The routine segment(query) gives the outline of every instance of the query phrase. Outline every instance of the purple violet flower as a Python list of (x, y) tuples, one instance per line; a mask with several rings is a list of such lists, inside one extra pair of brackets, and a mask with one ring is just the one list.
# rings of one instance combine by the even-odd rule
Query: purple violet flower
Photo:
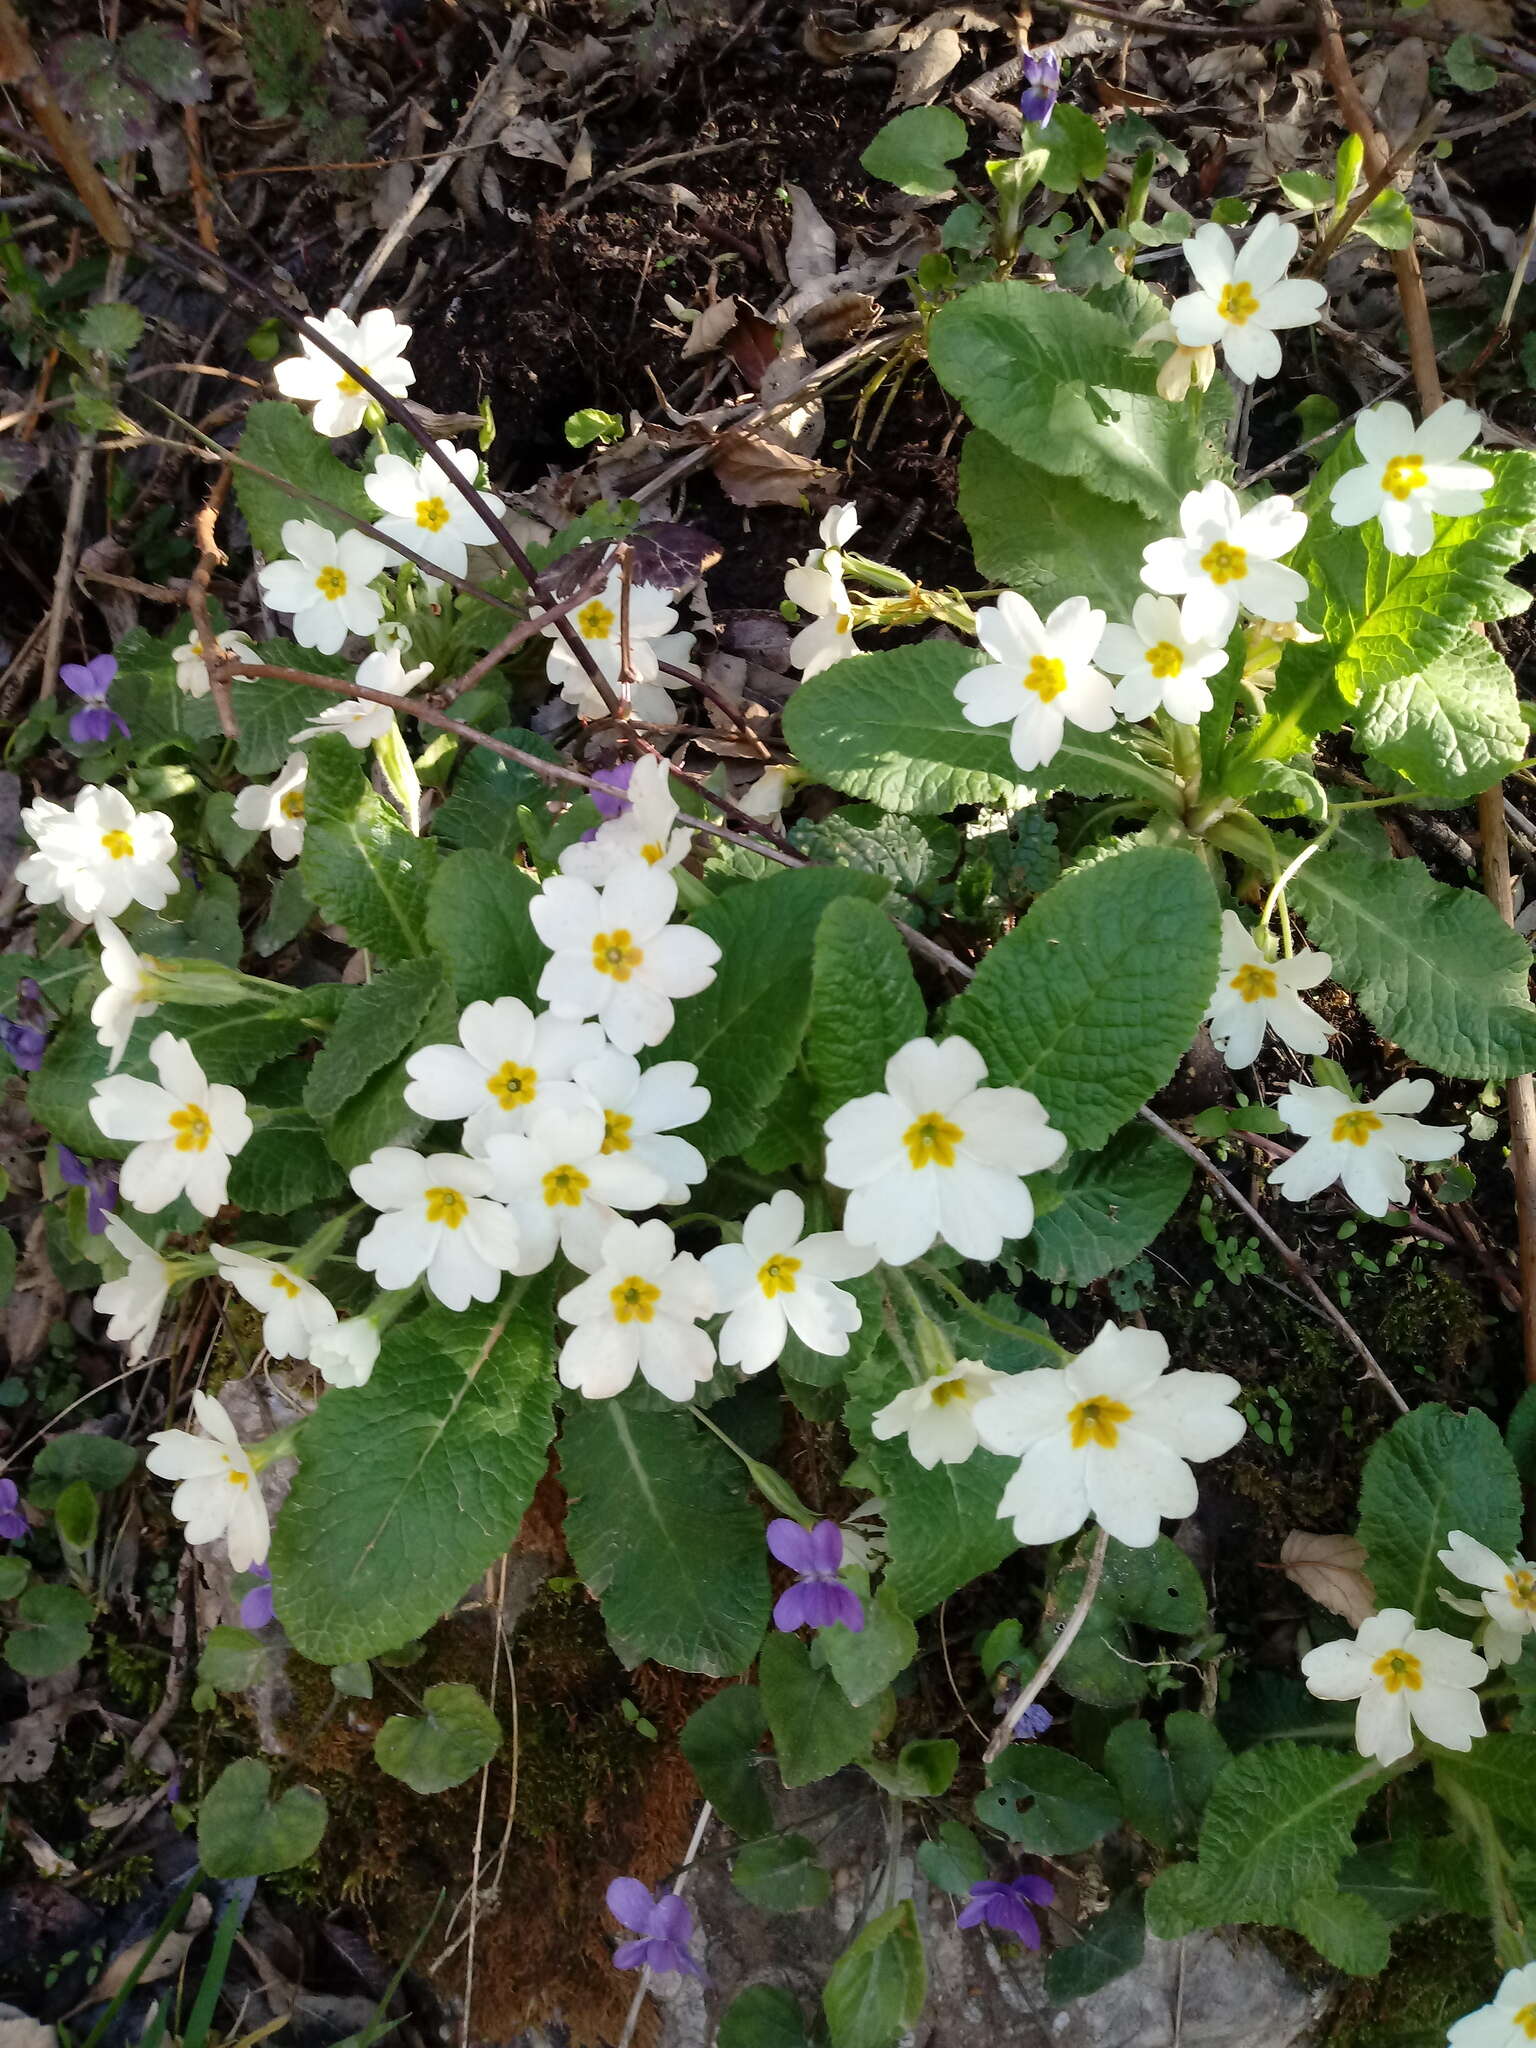
[(115, 731), (129, 737), (129, 727), (119, 714), (110, 708), (107, 698), (116, 677), (118, 665), (114, 655), (102, 654), (85, 664), (65, 664), (60, 666), (59, 676), (71, 690), (83, 700), (82, 707), (72, 715), (69, 726), (69, 737), (79, 745), (109, 741)]
[(116, 1208), (118, 1197), (118, 1169), (110, 1162), (85, 1163), (68, 1147), (61, 1142), (57, 1146), (60, 1177), (67, 1185), (85, 1188), (87, 1198), (87, 1226), (90, 1234), (102, 1234), (107, 1218)]
[(5, 1478), (0, 1480), (0, 1539), (13, 1542), (23, 1540), (29, 1533), (29, 1525), (25, 1517), (18, 1509), (18, 1489), (15, 1481)]
[(864, 1628), (864, 1612), (858, 1596), (836, 1576), (843, 1560), (843, 1535), (836, 1522), (820, 1521), (809, 1531), (790, 1518), (777, 1518), (768, 1524), (766, 1540), (772, 1556), (797, 1574), (796, 1583), (779, 1596), (773, 1611), (774, 1627), (789, 1634), (805, 1625), (817, 1630), (841, 1622), (853, 1633)]
[(630, 807), (627, 793), (634, 769), (634, 762), (622, 762), (600, 769), (594, 775), (589, 793), (600, 816), (606, 820), (616, 819)]
[(612, 1959), (617, 1969), (647, 1968), (658, 1974), (686, 1974), (702, 1978), (703, 1971), (685, 1947), (695, 1933), (692, 1912), (685, 1901), (664, 1888), (654, 1894), (642, 1882), (629, 1876), (612, 1880), (606, 1891), (607, 1910), (623, 1925), (640, 1938), (618, 1944)]
[(35, 1072), (41, 1067), (47, 1044), (47, 1031), (34, 1025), (0, 1016), (0, 1041), (18, 1069), (24, 1072)]
[[(1047, 1709), (1036, 1702), (1025, 1708), (1014, 1728), (1011, 1740), (1018, 1742), (1036, 1741), (1053, 1727), (1054, 1717)], [(1009, 1686), (995, 1698), (993, 1711), (995, 1717), (1006, 1713), (1018, 1695), (1019, 1686)]]
[(1049, 1906), (1054, 1902), (1055, 1890), (1050, 1882), (1038, 1876), (1024, 1874), (1010, 1881), (980, 1880), (971, 1885), (968, 1903), (959, 1911), (958, 1924), (963, 1929), (985, 1924), (995, 1931), (1012, 1935), (1031, 1950), (1039, 1950), (1041, 1937), (1033, 1906)]
[(1060, 91), (1061, 61), (1055, 46), (1045, 46), (1036, 51), (1026, 52), (1022, 60), (1022, 75), (1026, 88), (1020, 97), (1020, 112), (1023, 120), (1042, 129), (1048, 126), (1052, 118)]
[(246, 1576), (258, 1581), (242, 1598), (238, 1611), (241, 1626), (254, 1631), (262, 1629), (273, 1620), (274, 1609), (270, 1570), (264, 1563), (251, 1566)]

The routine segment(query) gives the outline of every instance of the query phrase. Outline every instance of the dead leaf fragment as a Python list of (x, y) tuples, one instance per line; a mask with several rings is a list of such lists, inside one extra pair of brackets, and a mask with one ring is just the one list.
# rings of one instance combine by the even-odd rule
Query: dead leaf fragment
[(736, 326), (738, 315), (736, 298), (732, 295), (717, 300), (705, 309), (690, 326), (681, 354), (683, 360), (709, 353), (718, 348)]
[(768, 503), (796, 505), (812, 490), (827, 483), (835, 473), (814, 460), (764, 440), (745, 430), (722, 437), (712, 460), (713, 470), (728, 498), (735, 504), (750, 507)]
[(792, 226), (784, 258), (790, 282), (795, 288), (802, 288), (823, 277), (831, 276), (837, 269), (835, 233), (820, 213), (810, 196), (801, 186), (791, 184), (786, 187), (792, 204)]
[(533, 116), (517, 116), (508, 122), (497, 137), (498, 145), (513, 157), (545, 162), (565, 171), (566, 159), (557, 142), (553, 128), (546, 120)]
[(1319, 1534), (1295, 1530), (1286, 1535), (1279, 1555), (1284, 1575), (1317, 1604), (1338, 1615), (1355, 1628), (1376, 1610), (1375, 1590), (1364, 1569), (1368, 1553), (1356, 1539), (1344, 1534)]
[(961, 59), (962, 47), (959, 35), (953, 27), (941, 27), (898, 58), (888, 106), (904, 108), (929, 102)]

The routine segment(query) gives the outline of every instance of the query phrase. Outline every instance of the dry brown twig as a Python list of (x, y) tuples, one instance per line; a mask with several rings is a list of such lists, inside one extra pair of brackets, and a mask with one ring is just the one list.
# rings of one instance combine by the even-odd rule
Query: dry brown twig
[(1015, 1730), (1024, 1713), (1044, 1689), (1085, 1624), (1104, 1573), (1109, 1537), (1108, 1531), (1101, 1526), (1097, 1534), (1077, 1603), (1058, 1636), (1032, 1676), (1021, 1688), (984, 1751), (984, 1763), (990, 1766), (1012, 1741)]
[(0, 83), (16, 84), (39, 130), (111, 251), (125, 254), (132, 245), (132, 235), (120, 209), (76, 125), (55, 98), (13, 0), (0, 0)]
[[(1528, 1073), (1512, 1077), (1507, 1085), (1510, 1144), (1509, 1162), (1515, 1190), (1518, 1234), (1518, 1266), (1525, 1375), (1528, 1382), (1536, 1383), (1536, 1086)], [(1502, 782), (1479, 794), (1478, 811), (1482, 840), (1482, 869), (1485, 892), (1507, 924), (1514, 925), (1514, 908), (1507, 825)]]
[(210, 619), (207, 600), (213, 570), (228, 559), (217, 545), (216, 530), (218, 517), (229, 488), (232, 473), (227, 464), (219, 473), (205, 501), (193, 521), (193, 533), (199, 549), (199, 559), (186, 588), (186, 600), (197, 633), (222, 734), (228, 739), (238, 739), (239, 730), (221, 660), (222, 651)]

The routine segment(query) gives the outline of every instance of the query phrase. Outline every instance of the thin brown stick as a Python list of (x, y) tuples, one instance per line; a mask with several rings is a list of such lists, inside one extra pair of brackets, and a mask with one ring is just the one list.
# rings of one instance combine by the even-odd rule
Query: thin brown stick
[[(1324, 71), (1335, 94), (1345, 123), (1361, 142), (1367, 174), (1372, 176), (1391, 160), (1392, 150), (1377, 130), (1357, 84), (1342, 40), (1341, 23), (1332, 0), (1314, 0), (1318, 35)], [(1443, 396), (1423, 280), (1416, 249), (1411, 246), (1391, 253), (1409, 344), (1410, 362), (1423, 413), (1427, 415), (1439, 407)]]
[(541, 632), (554, 620), (565, 618), (601, 589), (606, 580), (607, 564), (605, 559), (590, 579), (570, 597), (523, 620), (509, 630), (505, 637), (488, 651), (470, 668), (435, 691), (428, 693), (422, 701), (445, 707), (470, 690), (511, 653)]
[[(1152, 34), (1221, 42), (1272, 43), (1283, 37), (1305, 35), (1312, 25), (1306, 17), (1262, 23), (1210, 23), (1193, 17), (1164, 14), (1140, 14), (1096, 0), (1061, 0), (1067, 12), (1109, 22), (1128, 29)], [(1462, 32), (1454, 25), (1425, 19), (1422, 13), (1412, 12), (1397, 17), (1347, 16), (1340, 21), (1344, 34), (1380, 34), (1398, 38), (1412, 38), (1448, 45)], [(1524, 76), (1536, 76), (1536, 55), (1496, 37), (1473, 33), (1472, 40), (1479, 55), (1492, 64)]]
[(1352, 200), (1335, 225), (1329, 229), (1303, 268), (1301, 276), (1314, 278), (1320, 276), (1334, 253), (1348, 238), (1375, 200), (1402, 169), (1411, 164), (1420, 149), (1438, 129), (1449, 108), (1449, 102), (1436, 101), (1412, 132), (1368, 177), (1358, 196)]
[[(1526, 1381), (1536, 1384), (1536, 1088), (1529, 1073), (1511, 1077), (1507, 1092), (1510, 1139), (1509, 1164), (1515, 1190), (1518, 1232), (1518, 1268)], [(1482, 838), (1482, 868), (1485, 893), (1508, 925), (1514, 923), (1513, 891), (1502, 782), (1481, 793), (1477, 804)]]
[(125, 252), (132, 247), (132, 235), (78, 128), (56, 99), (12, 0), (0, 0), (0, 82), (16, 84), (45, 142), (65, 172), (99, 232), (112, 251)]
[(1108, 1531), (1100, 1526), (1077, 1603), (1062, 1630), (1035, 1672), (1012, 1703), (984, 1752), (984, 1763), (990, 1765), (1012, 1741), (1014, 1732), (1024, 1713), (1044, 1689), (1084, 1625), (1103, 1577), (1107, 1555)]
[(1145, 1105), (1139, 1116), (1189, 1157), (1231, 1204), (1242, 1213), (1269, 1246), (1276, 1252), (1294, 1278), (1303, 1286), (1402, 1414), (1408, 1412), (1408, 1405), (1348, 1319), (1313, 1276), (1299, 1252), (1284, 1239), (1211, 1158), (1199, 1146)]
[[(212, 215), (213, 192), (203, 152), (199, 108), (193, 103), (183, 107), (183, 125), (188, 157), (188, 177), (198, 238), (205, 249), (216, 254), (219, 246)], [(201, 25), (203, 0), (186, 0), (182, 29), (190, 40), (195, 40)]]
[(230, 485), (231, 471), (227, 464), (220, 472), (193, 523), (193, 533), (199, 549), (199, 559), (186, 588), (186, 599), (198, 636), (221, 731), (227, 739), (238, 739), (239, 730), (217, 640), (208, 609), (208, 596), (213, 570), (227, 560), (216, 540), (217, 520)]
[(1517, 304), (1536, 243), (1536, 205), (1532, 214), (1513, 267), (1510, 285), (1498, 322), (1484, 347), (1459, 381), (1468, 387), (1486, 363), (1508, 337), (1512, 325)]

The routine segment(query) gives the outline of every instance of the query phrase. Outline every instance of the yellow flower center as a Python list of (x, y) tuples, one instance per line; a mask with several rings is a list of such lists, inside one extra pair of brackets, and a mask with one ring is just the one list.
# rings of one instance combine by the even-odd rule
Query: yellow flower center
[(653, 865), (659, 863), (664, 857), (666, 848), (662, 843), (653, 841), (648, 843), (641, 848), (641, 855), (647, 863)]
[(1393, 1694), (1403, 1690), (1418, 1691), (1423, 1685), (1420, 1659), (1403, 1649), (1394, 1649), (1382, 1655), (1371, 1665), (1373, 1676), (1381, 1680), (1387, 1692)]
[(660, 1299), (660, 1288), (638, 1276), (632, 1275), (610, 1290), (610, 1297), (616, 1321), (623, 1325), (633, 1321), (648, 1323), (652, 1321), (655, 1305)]
[(345, 373), (337, 381), (336, 388), (342, 395), (351, 396), (362, 395), (363, 388), (350, 373)]
[(297, 1299), (300, 1293), (300, 1286), (285, 1274), (280, 1271), (273, 1274), (270, 1283), (272, 1289), (283, 1294), (290, 1299)]
[(1512, 2024), (1522, 2030), (1528, 2039), (1536, 2041), (1536, 2003), (1531, 2003), (1522, 2007), (1514, 2014)]
[(1382, 1119), (1370, 1111), (1361, 1109), (1344, 1113), (1335, 1120), (1331, 1136), (1334, 1143), (1348, 1143), (1364, 1148), (1372, 1134), (1382, 1128)]
[(1243, 548), (1224, 542), (1216, 542), (1201, 560), (1201, 569), (1219, 586), (1229, 582), (1243, 580), (1247, 573), (1247, 554)]
[(328, 565), (321, 570), (316, 578), (315, 587), (327, 601), (336, 601), (345, 595), (348, 587), (346, 574), (336, 566)]
[(1042, 703), (1049, 703), (1067, 689), (1067, 680), (1063, 663), (1058, 659), (1035, 655), (1023, 679), (1023, 687), (1037, 696)]
[(1414, 491), (1423, 488), (1428, 483), (1423, 458), (1415, 453), (1390, 459), (1383, 472), (1381, 487), (1386, 494), (1399, 501), (1406, 501)]
[(967, 1403), (971, 1397), (971, 1389), (963, 1377), (945, 1378), (930, 1385), (930, 1398), (934, 1406), (945, 1407), (956, 1402)]
[(1247, 963), (1240, 967), (1229, 983), (1229, 987), (1238, 993), (1246, 1004), (1261, 1000), (1274, 1000), (1278, 993), (1277, 976), (1271, 968), (1254, 963)]
[(837, 613), (835, 621), (835, 635), (840, 636), (847, 634), (851, 628), (851, 618), (849, 614), (843, 613)]
[(965, 1136), (963, 1129), (946, 1120), (938, 1111), (932, 1111), (917, 1119), (902, 1136), (912, 1168), (920, 1170), (931, 1164), (952, 1169), (956, 1159), (956, 1148)]
[(1184, 663), (1183, 652), (1171, 642), (1161, 641), (1147, 650), (1147, 662), (1153, 676), (1159, 679), (1177, 678), (1181, 674)]
[(468, 1201), (458, 1190), (445, 1186), (435, 1186), (425, 1190), (426, 1220), (430, 1223), (441, 1223), (451, 1230), (457, 1230), (465, 1221), (468, 1211)]
[(282, 816), (291, 821), (303, 820), (305, 813), (305, 796), (302, 788), (296, 788), (285, 793), (280, 800), (278, 808)]
[(1536, 1612), (1536, 1571), (1522, 1567), (1514, 1570), (1506, 1575), (1504, 1583), (1507, 1594), (1512, 1604), (1524, 1612)]
[(633, 1119), (628, 1115), (612, 1110), (604, 1110), (605, 1134), (601, 1148), (602, 1155), (609, 1156), (631, 1149), (631, 1139), (629, 1134), (633, 1126)]
[(762, 1265), (757, 1276), (758, 1283), (765, 1297), (769, 1299), (780, 1293), (791, 1293), (796, 1291), (795, 1276), (801, 1268), (802, 1261), (787, 1254), (777, 1254)]
[(487, 1080), (486, 1088), (503, 1110), (510, 1111), (529, 1105), (537, 1096), (537, 1070), (530, 1067), (522, 1067), (509, 1059)]
[(176, 1134), (175, 1149), (182, 1152), (194, 1151), (200, 1153), (206, 1150), (212, 1138), (211, 1123), (205, 1111), (196, 1105), (190, 1104), (170, 1115), (169, 1122), (171, 1128)]
[(233, 1487), (243, 1491), (248, 1489), (250, 1484), (250, 1474), (229, 1464), (226, 1473), (227, 1483)]
[(583, 637), (589, 640), (608, 640), (616, 622), (616, 616), (613, 610), (599, 599), (594, 599), (576, 612), (576, 624)]
[(101, 844), (114, 860), (131, 857), (133, 850), (133, 842), (128, 832), (120, 829), (113, 829), (102, 835)]
[(588, 1177), (573, 1165), (568, 1163), (553, 1168), (543, 1176), (544, 1203), (551, 1208), (558, 1206), (579, 1207), (583, 1193), (590, 1184)]
[(1242, 326), (1259, 311), (1260, 303), (1247, 281), (1241, 281), (1223, 286), (1218, 303), (1219, 315), (1230, 323)]
[(644, 957), (643, 948), (633, 945), (628, 929), (618, 929), (611, 932), (595, 934), (593, 941), (593, 966), (596, 971), (610, 976), (620, 983), (627, 981), (635, 968), (642, 964)]
[(433, 496), (418, 501), (415, 508), (415, 518), (418, 528), (436, 533), (448, 524), (450, 516), (449, 509), (441, 497)]
[(1132, 1419), (1134, 1411), (1123, 1403), (1104, 1395), (1085, 1400), (1070, 1410), (1067, 1419), (1070, 1426), (1072, 1448), (1081, 1449), (1090, 1444), (1112, 1449), (1118, 1441), (1118, 1427)]

